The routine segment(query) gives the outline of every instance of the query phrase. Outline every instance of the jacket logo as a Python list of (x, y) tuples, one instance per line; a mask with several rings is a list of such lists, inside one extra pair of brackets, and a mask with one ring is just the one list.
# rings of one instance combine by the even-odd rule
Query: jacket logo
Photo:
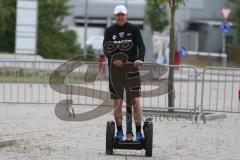
[(122, 39), (124, 36), (124, 32), (120, 32), (119, 35)]
[(116, 35), (113, 35), (112, 39), (115, 40), (117, 38)]

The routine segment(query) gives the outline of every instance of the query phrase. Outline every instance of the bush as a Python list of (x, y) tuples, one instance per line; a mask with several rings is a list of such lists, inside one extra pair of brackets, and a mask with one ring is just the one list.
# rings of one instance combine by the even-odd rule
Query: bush
[(230, 48), (229, 57), (228, 55), (228, 60), (233, 63), (240, 65), (240, 44), (236, 44), (238, 45), (234, 45)]

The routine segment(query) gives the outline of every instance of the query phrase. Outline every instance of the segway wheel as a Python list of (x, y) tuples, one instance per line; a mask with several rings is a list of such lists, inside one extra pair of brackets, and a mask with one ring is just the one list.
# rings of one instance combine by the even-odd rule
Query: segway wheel
[(153, 124), (152, 122), (148, 122), (148, 125), (147, 123), (144, 129), (145, 139), (145, 156), (150, 157), (152, 157), (152, 153), (153, 137)]
[(109, 155), (113, 154), (113, 148), (114, 140), (115, 126), (115, 122), (113, 121), (109, 121), (107, 122), (106, 131), (106, 154)]

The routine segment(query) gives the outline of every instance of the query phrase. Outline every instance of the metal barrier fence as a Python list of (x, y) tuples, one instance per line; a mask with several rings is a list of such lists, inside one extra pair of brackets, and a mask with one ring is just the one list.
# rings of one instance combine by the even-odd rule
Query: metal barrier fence
[(240, 111), (240, 92), (240, 68), (233, 68), (213, 67), (209, 67), (204, 69), (202, 74), (201, 101), (201, 112), (207, 111), (220, 112), (224, 112), (239, 113)]
[[(97, 106), (103, 102), (108, 105), (112, 105), (112, 103), (108, 89), (108, 78), (99, 74), (99, 68), (101, 64), (96, 62), (92, 63), (83, 62), (64, 62), (42, 61), (0, 61), (0, 103), (20, 103), (43, 104), (56, 104), (65, 99), (73, 99), (73, 104), (80, 105), (90, 105)], [(141, 78), (141, 104), (143, 108), (151, 110), (162, 109), (168, 109), (168, 79), (167, 81), (168, 72), (170, 68), (174, 69), (174, 90), (173, 90), (175, 97), (175, 105), (174, 109), (177, 110), (189, 111), (191, 110), (196, 112), (197, 84), (197, 70), (191, 66), (178, 66), (162, 65), (146, 63), (140, 68)], [(50, 82), (53, 84), (49, 85), (49, 80), (54, 70), (60, 69), (55, 76), (51, 77), (57, 81)], [(58, 78), (62, 73), (64, 80)], [(72, 67), (66, 67), (67, 63)], [(68, 74), (64, 76), (67, 72)]]

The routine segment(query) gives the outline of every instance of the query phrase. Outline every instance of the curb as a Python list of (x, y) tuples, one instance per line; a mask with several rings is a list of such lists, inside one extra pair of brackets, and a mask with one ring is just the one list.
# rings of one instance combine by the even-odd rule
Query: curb
[(222, 119), (227, 118), (227, 114), (225, 113), (211, 113), (213, 114), (208, 114), (204, 115), (204, 117), (206, 121), (210, 121), (218, 119)]

